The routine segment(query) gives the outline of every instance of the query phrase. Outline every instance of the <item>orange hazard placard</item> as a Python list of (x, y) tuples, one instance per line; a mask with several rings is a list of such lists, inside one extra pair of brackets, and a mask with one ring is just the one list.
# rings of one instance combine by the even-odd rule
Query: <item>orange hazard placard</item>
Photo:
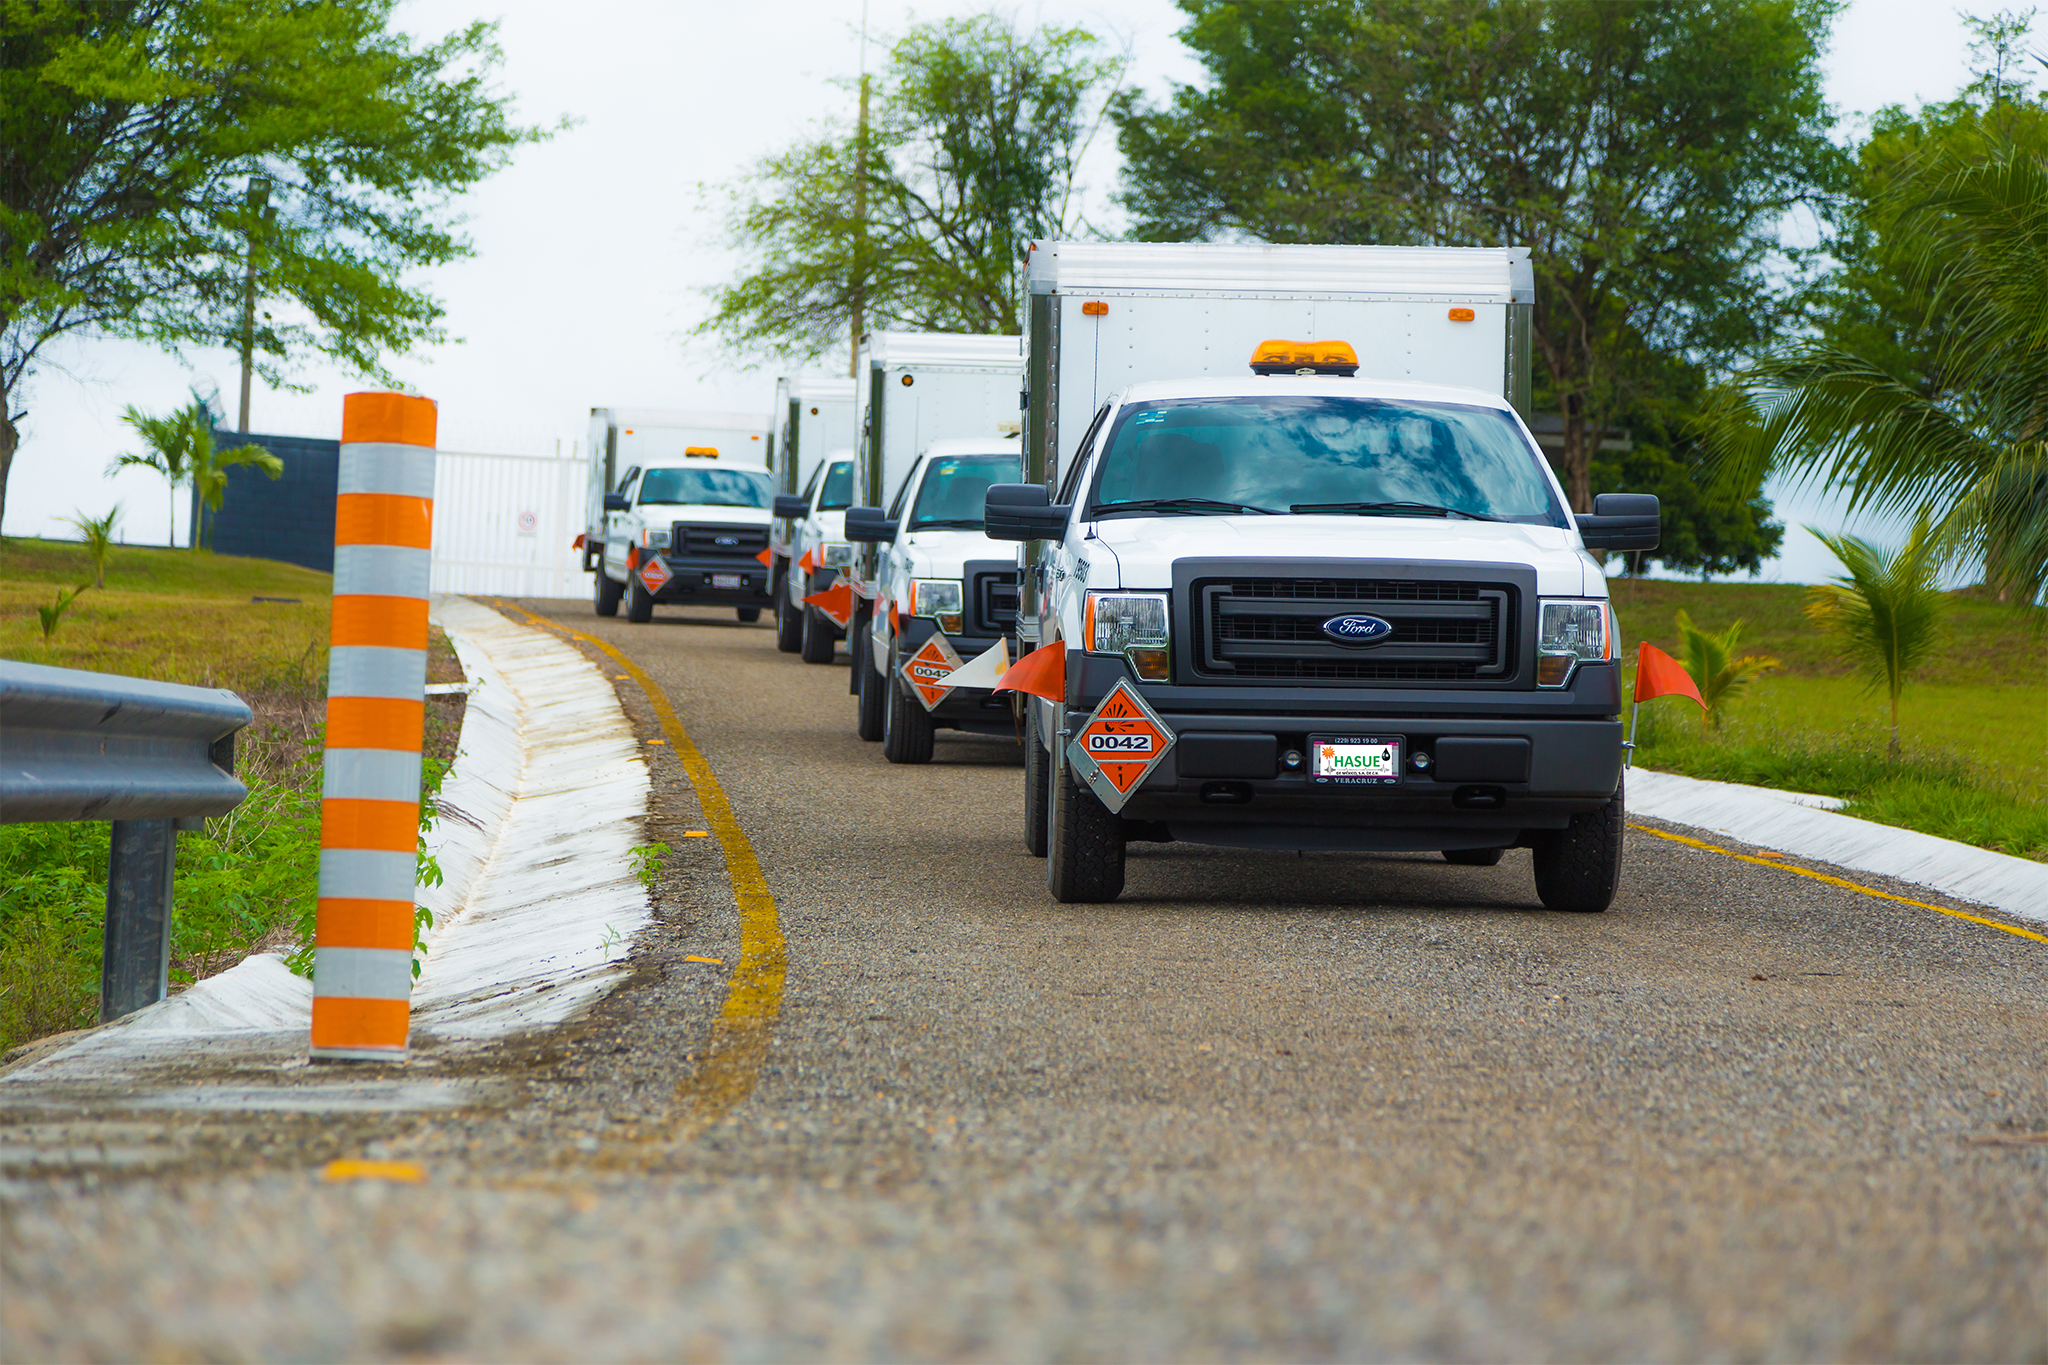
[(928, 711), (936, 708), (953, 690), (953, 685), (945, 680), (962, 665), (962, 661), (943, 633), (936, 633), (901, 666), (901, 673)]
[(649, 594), (656, 594), (670, 581), (673, 576), (661, 557), (657, 554), (646, 561), (639, 569), (639, 577)]
[(1113, 812), (1120, 810), (1129, 796), (1164, 758), (1176, 737), (1128, 683), (1120, 680), (1107, 694), (1086, 723), (1073, 736), (1066, 753), (1075, 772)]

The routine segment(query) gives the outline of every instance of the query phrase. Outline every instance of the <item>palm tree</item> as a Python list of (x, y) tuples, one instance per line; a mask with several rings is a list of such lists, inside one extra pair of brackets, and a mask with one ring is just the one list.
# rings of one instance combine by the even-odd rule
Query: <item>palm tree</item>
[(1858, 537), (1813, 532), (1845, 565), (1847, 576), (1809, 590), (1806, 612), (1817, 624), (1837, 635), (1843, 656), (1865, 673), (1873, 688), (1882, 687), (1888, 695), (1890, 712), (1889, 754), (1896, 760), (1900, 752), (1899, 704), (1907, 678), (1936, 648), (1945, 600), (1938, 586), (1941, 559), (1929, 518), (1923, 512), (1903, 546), (1893, 553)]
[(1739, 619), (1718, 635), (1697, 628), (1687, 612), (1680, 608), (1675, 617), (1680, 639), (1680, 660), (1698, 688), (1703, 705), (1702, 726), (1711, 718), (1714, 728), (1720, 729), (1724, 703), (1733, 703), (1764, 672), (1782, 667), (1778, 660), (1769, 656), (1750, 655), (1738, 657), (1734, 655), (1744, 622)]
[(65, 520), (79, 531), (94, 571), (94, 586), (104, 590), (105, 566), (113, 544), (114, 529), (122, 513), (121, 505), (117, 504), (101, 518), (86, 518), (82, 512)]
[[(217, 513), (224, 499), (229, 467), (252, 464), (274, 480), (282, 475), (282, 461), (259, 446), (242, 446), (223, 451), (216, 449), (212, 413), (205, 400), (195, 394), (192, 403), (164, 417), (152, 417), (131, 405), (124, 411), (124, 420), (142, 437), (146, 453), (120, 455), (109, 467), (109, 472), (125, 466), (147, 467), (164, 475), (173, 489), (189, 482), (201, 507)], [(195, 549), (210, 545), (211, 518), (202, 515)], [(173, 500), (171, 545), (175, 546), (175, 504)]]
[(1973, 158), (1940, 148), (1890, 190), (1888, 256), (1919, 305), (1917, 324), (1931, 340), (1931, 365), (1923, 375), (1906, 375), (1880, 343), (1804, 341), (1767, 356), (1741, 380), (1715, 421), (1730, 477), (1754, 477), (1773, 469), (1841, 489), (1850, 511), (1887, 514), (1925, 510), (1932, 513), (1933, 547), (1983, 557), (1987, 583), (2004, 599), (2031, 603), (2048, 591), (2048, 160), (2009, 146)]

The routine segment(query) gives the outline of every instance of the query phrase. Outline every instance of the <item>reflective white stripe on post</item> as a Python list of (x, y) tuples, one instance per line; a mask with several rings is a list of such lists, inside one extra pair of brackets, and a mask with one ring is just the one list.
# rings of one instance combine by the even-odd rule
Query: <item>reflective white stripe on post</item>
[(423, 697), (427, 662), (426, 651), (374, 646), (336, 646), (331, 649), (329, 695), (413, 699)]
[(431, 590), (431, 551), (406, 547), (352, 545), (337, 547), (335, 557), (335, 582), (348, 582), (353, 592), (367, 595), (427, 598)]
[(434, 491), (434, 451), (429, 447), (383, 442), (344, 443), (341, 448), (337, 491), (340, 495), (367, 493), (432, 498)]
[(329, 895), (359, 900), (412, 901), (417, 882), (418, 856), (416, 851), (401, 852), (365, 849), (323, 849), (320, 855), (320, 882), (324, 898)]
[(409, 998), (411, 984), (412, 950), (318, 947), (315, 952), (315, 980), (327, 987), (326, 994), (346, 998), (381, 1000), (403, 1000)]
[(422, 773), (420, 755), (400, 750), (336, 749), (328, 751), (323, 780), (323, 799), (409, 801), (418, 800)]

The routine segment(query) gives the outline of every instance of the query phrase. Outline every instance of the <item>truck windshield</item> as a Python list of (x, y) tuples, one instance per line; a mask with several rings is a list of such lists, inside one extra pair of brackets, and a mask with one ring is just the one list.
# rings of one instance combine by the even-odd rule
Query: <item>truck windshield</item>
[(655, 468), (647, 470), (642, 480), (638, 500), (640, 504), (688, 504), (764, 508), (770, 507), (772, 494), (769, 475), (764, 471), (711, 468)]
[(1011, 454), (943, 456), (930, 461), (906, 529), (946, 527), (977, 530), (983, 526), (987, 488), (996, 483), (1015, 483), (1021, 478), (1019, 456)]
[(1568, 525), (1533, 450), (1507, 413), (1487, 407), (1336, 396), (1281, 395), (1135, 403), (1120, 415), (1096, 480), (1091, 516), (1173, 513), (1288, 512), (1499, 520), (1562, 527)]
[(840, 461), (829, 465), (818, 505), (820, 511), (846, 510), (852, 506), (853, 466), (851, 461)]

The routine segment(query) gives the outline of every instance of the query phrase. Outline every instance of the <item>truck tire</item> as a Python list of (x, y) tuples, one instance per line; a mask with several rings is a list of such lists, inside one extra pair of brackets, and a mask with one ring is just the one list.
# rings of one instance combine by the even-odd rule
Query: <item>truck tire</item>
[(872, 742), (882, 739), (885, 725), (886, 680), (867, 662), (866, 631), (850, 637), (857, 702), (857, 734), (862, 740)]
[[(867, 662), (866, 651), (871, 641), (871, 612), (857, 609), (852, 616), (844, 637), (847, 641), (851, 665), (848, 675), (848, 690), (850, 695), (859, 696), (862, 687), (863, 667)], [(880, 731), (878, 727), (874, 735), (863, 737), (878, 739)], [(876, 727), (881, 724), (877, 711)]]
[(1502, 859), (1504, 850), (1499, 848), (1490, 849), (1455, 849), (1442, 851), (1445, 861), (1454, 865), (1489, 867), (1497, 865)]
[(835, 641), (830, 620), (816, 607), (804, 606), (802, 618), (801, 656), (804, 662), (812, 664), (830, 664), (834, 657)]
[(624, 586), (609, 579), (600, 566), (594, 575), (594, 608), (597, 616), (609, 618), (617, 616)]
[(627, 621), (635, 623), (646, 623), (651, 621), (653, 606), (653, 595), (647, 591), (638, 574), (630, 574), (627, 590)]
[(1078, 784), (1063, 757), (1051, 763), (1052, 789), (1048, 823), (1047, 884), (1053, 899), (1063, 904), (1113, 902), (1122, 892), (1125, 880), (1126, 844), (1121, 820), (1088, 789)]
[(1023, 738), (1024, 758), (1024, 840), (1027, 851), (1035, 857), (1046, 857), (1049, 828), (1049, 755), (1039, 739), (1035, 704), (1027, 697)]
[(735, 609), (738, 621), (744, 624), (755, 624), (760, 620), (761, 612), (760, 607), (740, 607)]
[(878, 682), (886, 696), (882, 742), (884, 758), (894, 764), (926, 764), (933, 756), (936, 726), (930, 714), (899, 679), (896, 660), (892, 651), (890, 673)]
[(1573, 816), (1566, 830), (1543, 832), (1532, 845), (1537, 894), (1546, 908), (1559, 912), (1598, 913), (1608, 909), (1618, 888), (1624, 840), (1624, 790), (1619, 782), (1611, 800), (1599, 809)]
[(802, 606), (790, 603), (786, 567), (777, 570), (774, 580), (774, 592), (776, 603), (776, 645), (778, 652), (788, 654), (799, 653), (803, 645), (804, 621)]

